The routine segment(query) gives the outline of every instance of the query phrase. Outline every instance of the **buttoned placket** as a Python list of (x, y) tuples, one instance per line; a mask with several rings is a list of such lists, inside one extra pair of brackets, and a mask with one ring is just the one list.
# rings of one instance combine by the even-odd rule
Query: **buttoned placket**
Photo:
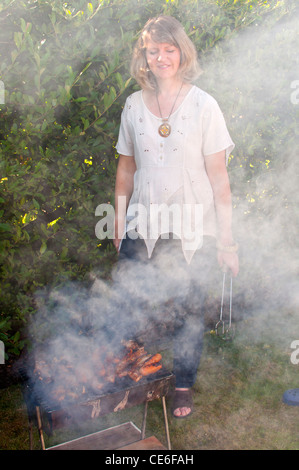
[(163, 139), (162, 137), (159, 141), (159, 166), (164, 166), (164, 162), (165, 156), (164, 152), (165, 148), (165, 142), (161, 139)]

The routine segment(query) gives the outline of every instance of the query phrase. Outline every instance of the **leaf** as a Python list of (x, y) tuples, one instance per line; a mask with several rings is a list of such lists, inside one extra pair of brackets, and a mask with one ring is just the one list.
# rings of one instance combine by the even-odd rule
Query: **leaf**
[(13, 341), (17, 343), (20, 337), (20, 331), (17, 331), (13, 337)]
[(72, 100), (75, 102), (80, 103), (88, 100), (87, 99), (86, 97), (79, 97), (79, 98)]
[(125, 88), (127, 88), (129, 85), (132, 79), (131, 76), (126, 82), (125, 84)]
[(18, 52), (19, 51), (15, 50), (11, 52), (11, 55), (12, 63), (14, 63), (18, 55)]
[(15, 32), (14, 35), (14, 41), (17, 47), (17, 49), (20, 49), (22, 45), (22, 40), (23, 36), (21, 32)]
[(7, 327), (9, 327), (8, 319), (4, 319), (4, 320), (0, 322), (0, 330), (4, 330), (2, 329), (6, 326)]
[(42, 242), (39, 252), (40, 250), (40, 254), (44, 254), (47, 249), (47, 244), (45, 240), (42, 240)]
[(11, 231), (11, 226), (6, 223), (0, 223), (0, 231), (7, 232), (7, 231)]
[(27, 28), (25, 20), (22, 18), (20, 20), (21, 24), (21, 28), (24, 33), (25, 33)]
[(36, 199), (33, 198), (33, 202), (34, 206), (37, 210), (40, 210), (40, 206), (38, 202), (37, 203)]
[(115, 75), (116, 80), (118, 85), (120, 89), (123, 89), (124, 86), (122, 77), (120, 73), (118, 71)]

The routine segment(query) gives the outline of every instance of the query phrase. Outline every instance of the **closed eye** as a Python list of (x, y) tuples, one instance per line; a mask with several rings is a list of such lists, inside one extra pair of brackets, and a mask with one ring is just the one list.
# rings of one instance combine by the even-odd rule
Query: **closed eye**
[[(150, 56), (151, 55), (154, 55), (160, 52), (157, 50), (151, 50), (153, 51), (149, 51)], [(175, 52), (174, 48), (173, 50), (169, 50), (165, 51), (168, 53), (172, 53)]]

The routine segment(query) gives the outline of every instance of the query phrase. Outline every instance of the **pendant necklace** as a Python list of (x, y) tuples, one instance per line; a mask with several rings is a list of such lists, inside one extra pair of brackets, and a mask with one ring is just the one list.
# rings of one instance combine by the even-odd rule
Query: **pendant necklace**
[(171, 127), (168, 121), (172, 113), (176, 102), (183, 86), (183, 82), (182, 84), (177, 95), (172, 107), (169, 115), (168, 118), (163, 118), (162, 115), (160, 107), (158, 98), (158, 94), (156, 92), (156, 97), (160, 114), (162, 120), (162, 124), (159, 126), (158, 131), (158, 132), (161, 137), (165, 137), (165, 138), (169, 136), (171, 132)]

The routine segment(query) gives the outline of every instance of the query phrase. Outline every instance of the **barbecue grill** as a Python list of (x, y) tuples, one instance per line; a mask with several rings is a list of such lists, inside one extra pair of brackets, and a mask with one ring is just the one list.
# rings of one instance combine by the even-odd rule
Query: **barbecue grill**
[[(166, 397), (174, 383), (174, 375), (167, 370), (162, 369), (154, 374), (142, 378), (139, 382), (135, 383), (127, 377), (123, 377), (117, 380), (113, 384), (109, 384), (99, 393), (87, 390), (76, 399), (59, 402), (53, 400), (48, 392), (48, 384), (30, 377), (23, 371), (23, 392), (28, 414), (30, 446), (31, 451), (33, 447), (33, 426), (37, 425), (42, 450), (50, 450), (51, 448), (46, 449), (44, 441), (44, 433), (51, 435), (54, 429), (60, 428), (68, 424), (73, 420), (84, 420), (92, 418), (96, 418), (144, 403), (142, 429), (138, 430), (132, 423), (125, 423), (123, 427), (116, 427), (112, 432), (122, 432), (126, 437), (127, 441), (122, 441), (122, 447), (139, 440), (144, 441), (145, 437), (148, 403), (154, 400), (161, 399), (163, 410), (167, 448), (171, 449), (166, 406)], [(83, 437), (73, 442), (63, 444), (53, 447), (57, 449), (90, 449), (94, 444), (96, 449), (115, 449), (115, 443), (111, 437), (111, 430), (105, 433), (105, 444), (101, 439), (104, 432), (99, 432), (88, 437)], [(110, 432), (110, 437), (107, 442), (107, 436)]]

